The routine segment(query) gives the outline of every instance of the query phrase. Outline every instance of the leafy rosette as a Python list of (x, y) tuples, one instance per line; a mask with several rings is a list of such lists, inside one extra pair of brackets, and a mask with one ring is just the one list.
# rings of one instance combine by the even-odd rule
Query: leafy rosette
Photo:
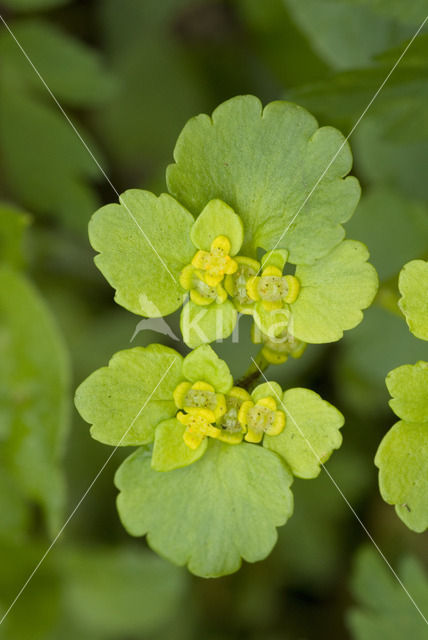
[(116, 291), (115, 301), (134, 313), (149, 317), (166, 316), (182, 306), (181, 327), (185, 343), (192, 348), (229, 336), (236, 325), (238, 312), (252, 314), (257, 328), (256, 340), (263, 343), (272, 362), (282, 362), (289, 354), (298, 355), (304, 342), (319, 343), (335, 341), (362, 320), (361, 310), (370, 305), (377, 288), (376, 271), (367, 263), (368, 252), (362, 243), (344, 240), (343, 224), (350, 218), (359, 200), (360, 188), (356, 178), (347, 176), (352, 164), (351, 152), (342, 135), (332, 127), (319, 127), (315, 119), (304, 109), (288, 102), (273, 102), (264, 109), (254, 96), (239, 96), (220, 105), (211, 116), (201, 115), (188, 121), (178, 139), (174, 154), (175, 162), (166, 170), (169, 193), (158, 196), (143, 190), (129, 190), (120, 197), (120, 203), (107, 205), (94, 214), (89, 227), (90, 242), (98, 253), (96, 264)]
[(172, 349), (158, 344), (118, 352), (106, 367), (94, 372), (76, 391), (76, 405), (83, 418), (92, 425), (91, 434), (96, 440), (113, 445), (141, 445), (119, 468), (115, 479), (119, 489), (118, 508), (123, 524), (130, 534), (137, 536), (145, 535), (152, 548), (179, 565), (186, 564), (193, 573), (205, 577), (223, 575), (238, 570), (242, 559), (252, 562), (262, 559), (270, 552), (277, 539), (276, 528), (287, 521), (293, 511), (293, 498), (290, 488), (294, 476), (311, 479), (319, 474), (321, 465), (341, 443), (340, 429), (343, 424), (343, 415), (312, 391), (296, 388), (285, 392), (274, 382), (260, 384), (250, 395), (245, 389), (235, 386), (228, 367), (208, 345), (203, 345), (183, 357)]

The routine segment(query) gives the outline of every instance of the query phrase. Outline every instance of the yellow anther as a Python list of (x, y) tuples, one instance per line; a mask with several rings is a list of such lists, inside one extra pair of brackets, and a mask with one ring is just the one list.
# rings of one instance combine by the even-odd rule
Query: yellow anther
[(269, 396), (259, 400), (255, 403), (250, 400), (243, 402), (239, 411), (238, 418), (241, 423), (246, 429), (245, 440), (256, 444), (262, 440), (264, 433), (271, 435), (277, 435), (281, 433), (285, 427), (286, 420), (284, 412), (277, 410), (277, 404), (274, 398)]

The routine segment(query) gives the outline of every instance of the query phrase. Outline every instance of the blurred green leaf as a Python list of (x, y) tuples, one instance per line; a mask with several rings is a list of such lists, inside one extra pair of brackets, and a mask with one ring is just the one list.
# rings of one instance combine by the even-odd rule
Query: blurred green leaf
[(67, 4), (71, 1), (69, 0), (2, 0), (2, 5), (11, 9), (15, 11), (28, 11), (48, 9), (53, 8)]
[(24, 233), (30, 221), (30, 216), (18, 209), (5, 203), (0, 203), (0, 263), (6, 263), (11, 266), (17, 268), (22, 267), (26, 261), (26, 257), (24, 249)]
[(98, 115), (95, 124), (107, 146), (112, 157), (116, 160), (121, 174), (131, 175), (131, 180), (153, 179), (171, 157), (172, 145), (185, 121), (192, 115), (206, 105), (207, 81), (197, 70), (194, 59), (180, 40), (174, 24), (179, 10), (188, 5), (187, 0), (146, 0), (137, 4), (134, 0), (123, 0), (119, 3), (114, 0), (104, 0), (99, 6), (100, 18), (111, 66), (120, 81), (118, 91)]
[[(10, 26), (14, 35), (35, 67), (58, 100), (70, 106), (80, 106), (89, 107), (99, 105), (112, 95), (115, 85), (112, 75), (106, 70), (99, 52), (71, 36), (51, 23), (33, 18), (19, 21)], [(7, 87), (20, 91), (34, 91), (49, 100), (44, 85), (16, 42), (8, 32), (3, 32), (0, 38), (0, 52), (3, 62), (0, 77)], [(58, 108), (52, 103), (52, 109)]]
[[(428, 142), (419, 137), (415, 140), (402, 141), (391, 138), (388, 131), (388, 115), (384, 114), (367, 115), (361, 122), (352, 137), (353, 147), (360, 176), (367, 183), (374, 186), (378, 183), (385, 184), (395, 190), (401, 190), (404, 196), (412, 200), (417, 199), (428, 200), (428, 183), (426, 179), (425, 162), (428, 152)], [(418, 118), (418, 112), (412, 105), (409, 112), (409, 117)]]
[[(293, 584), (306, 585), (311, 589), (315, 587), (325, 593), (326, 585), (332, 582), (336, 574), (341, 572), (348, 552), (349, 532), (354, 530), (355, 517), (329, 476), (324, 471), (313, 481), (297, 480), (294, 484), (295, 508), (293, 516), (285, 528), (279, 531), (278, 551), (274, 550), (273, 561), (279, 558), (281, 563), (281, 570), (289, 574)], [(326, 467), (352, 506), (356, 509), (370, 483), (373, 470), (372, 465), (365, 455), (356, 451), (349, 442), (353, 425), (347, 423), (344, 428), (345, 432), (345, 440), (339, 454), (332, 457), (328, 462)]]
[[(29, 511), (23, 493), (19, 488), (10, 475), (7, 470), (0, 469), (0, 512), (2, 516), (0, 519), (0, 545), (5, 541), (17, 541), (21, 540), (28, 525), (29, 521)], [(5, 426), (3, 419), (3, 409), (0, 405), (0, 429)], [(0, 432), (0, 442), (3, 436)]]
[(405, 23), (418, 26), (426, 16), (426, 4), (425, 0), (406, 0), (406, 3), (401, 0), (331, 0), (339, 4), (345, 4), (355, 8), (359, 6), (369, 6), (371, 10), (387, 17), (392, 17)]
[(15, 195), (17, 200), (36, 212), (58, 216), (69, 226), (75, 229), (85, 230), (90, 215), (97, 206), (97, 198), (88, 181), (98, 176), (99, 171), (93, 161), (61, 114), (56, 112), (52, 108), (21, 95), (10, 93), (5, 95), (0, 104), (0, 154), (7, 159), (3, 175), (10, 189)]
[[(234, 4), (238, 6), (240, 15), (251, 35), (254, 41), (253, 46), (269, 66), (272, 71), (282, 82), (284, 86), (293, 86), (317, 80), (326, 75), (329, 69), (327, 65), (316, 55), (314, 44), (298, 28), (287, 10), (285, 0), (272, 0), (262, 3), (258, 0), (237, 0)], [(286, 64), (291, 57), (294, 64)]]
[(371, 256), (371, 260), (379, 273), (380, 281), (388, 280), (398, 274), (404, 262), (413, 258), (428, 256), (428, 208), (424, 203), (410, 200), (394, 189), (378, 186), (366, 192), (361, 201), (354, 216), (347, 225), (347, 235), (363, 242), (367, 245)]
[[(412, 602), (409, 596), (398, 582), (385, 562), (373, 547), (364, 547), (357, 556), (351, 587), (358, 606), (351, 609), (348, 613), (347, 619), (354, 640), (379, 640), (379, 638), (388, 638), (388, 640), (403, 640), (403, 638), (412, 638), (412, 640), (425, 640), (427, 628), (425, 621)], [(410, 595), (427, 618), (428, 615), (427, 605), (428, 599), (428, 580), (422, 566), (415, 558), (408, 556), (401, 561), (398, 571), (399, 575)]]
[(352, 2), (338, 2), (334, 0), (284, 0), (285, 4), (298, 24), (307, 35), (312, 45), (324, 60), (335, 69), (349, 69), (369, 65), (374, 56), (411, 35), (411, 29), (397, 24), (392, 16), (388, 14), (383, 16), (375, 11), (374, 3)]
[[(4, 181), (16, 200), (37, 213), (59, 216), (72, 228), (84, 230), (90, 213), (97, 207), (97, 199), (90, 182), (101, 175), (99, 169), (68, 122), (48, 94), (40, 79), (8, 32), (4, 30), (0, 37), (0, 51), (2, 59), (0, 74), (0, 86), (3, 94), (0, 106), (0, 158), (3, 165)], [(112, 78), (102, 67), (99, 56), (86, 46), (49, 24), (41, 21), (25, 20), (12, 25), (14, 33), (39, 72), (58, 99), (68, 105), (89, 108), (101, 105), (112, 92)], [(78, 124), (81, 135), (95, 156), (101, 160), (99, 151), (90, 135)]]
[(0, 454), (3, 460), (3, 468), (8, 471), (26, 496), (40, 503), (44, 508), (51, 532), (58, 527), (64, 500), (64, 481), (60, 465), (64, 442), (68, 427), (70, 403), (69, 398), (69, 367), (68, 356), (61, 336), (54, 320), (40, 295), (26, 278), (3, 266), (0, 270), (0, 335), (1, 355), (0, 362), (2, 431), (4, 440), (1, 445)]
[(388, 395), (385, 385), (385, 377), (386, 373), (397, 366), (421, 359), (428, 360), (428, 345), (415, 338), (407, 329), (401, 317), (379, 307), (373, 307), (366, 312), (364, 322), (354, 330), (345, 336), (341, 343), (338, 357), (335, 364), (336, 385), (341, 398), (360, 415), (369, 415), (373, 420), (373, 413), (387, 411)]
[(82, 632), (105, 638), (118, 638), (148, 635), (168, 626), (182, 603), (186, 581), (184, 572), (144, 549), (98, 547), (62, 548), (58, 560), (64, 584), (64, 603), (76, 627), (76, 637), (80, 637), (79, 628)]
[[(20, 640), (32, 638), (39, 640), (46, 640), (50, 637), (50, 633), (57, 623), (60, 616), (61, 606), (61, 597), (59, 576), (52, 562), (53, 556), (50, 556), (40, 567), (27, 587), (15, 603), (0, 627), (0, 640)], [(46, 550), (48, 543), (38, 540), (28, 541), (19, 544), (16, 540), (12, 543), (0, 545), (0, 562), (1, 566), (0, 579), (0, 618), (4, 615)]]

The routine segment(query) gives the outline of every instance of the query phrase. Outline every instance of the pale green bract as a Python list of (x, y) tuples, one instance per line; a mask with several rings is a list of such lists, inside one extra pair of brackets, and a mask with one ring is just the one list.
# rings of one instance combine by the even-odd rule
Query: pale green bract
[(339, 340), (343, 335), (344, 330), (351, 329), (358, 325), (363, 318), (361, 310), (367, 308), (372, 302), (377, 290), (378, 284), (377, 274), (373, 266), (367, 263), (368, 251), (362, 243), (349, 240), (345, 240), (332, 250), (329, 254), (312, 265), (299, 265), (296, 270), (296, 276), (301, 284), (301, 291), (295, 303), (291, 305), (291, 316), (290, 323), (292, 332), (297, 338), (309, 343), (330, 342)]
[(405, 316), (408, 325), (413, 334), (417, 337), (424, 340), (428, 340), (428, 262), (421, 260), (413, 260), (405, 265), (400, 273), (399, 280), (399, 289), (402, 296), (399, 302), (399, 305)]
[(242, 558), (249, 562), (256, 562), (269, 554), (277, 539), (276, 527), (283, 525), (292, 514), (293, 499), (290, 487), (293, 477), (280, 458), (260, 447), (245, 444), (236, 446), (211, 442), (204, 457), (188, 467), (165, 473), (152, 470), (150, 450), (140, 448), (124, 462), (116, 474), (116, 484), (121, 492), (118, 498), (118, 510), (124, 526), (131, 535), (140, 536), (147, 534), (148, 543), (157, 552), (179, 565), (187, 564), (191, 572), (202, 577), (215, 577), (238, 571)]
[[(257, 325), (265, 335), (276, 335), (288, 328), (288, 333), (301, 341), (315, 343), (335, 341), (362, 320), (362, 310), (371, 304), (377, 289), (377, 275), (372, 266), (367, 264), (368, 252), (360, 243), (345, 241), (342, 223), (350, 219), (361, 193), (355, 177), (344, 178), (351, 168), (351, 153), (341, 134), (331, 127), (318, 128), (317, 121), (304, 109), (288, 102), (272, 102), (263, 111), (260, 101), (252, 96), (238, 96), (219, 106), (211, 116), (201, 115), (190, 120), (179, 137), (174, 154), (176, 163), (167, 168), (167, 182), (171, 195), (163, 194), (158, 197), (147, 191), (129, 190), (120, 197), (120, 204), (106, 205), (95, 213), (89, 225), (89, 235), (92, 246), (99, 252), (94, 261), (116, 291), (115, 300), (131, 312), (150, 317), (161, 317), (183, 306), (180, 325), (185, 343), (191, 348), (230, 336), (236, 324), (239, 312), (252, 314)], [(301, 287), (290, 300), (281, 297), (278, 309), (247, 298), (248, 277), (257, 275), (269, 264), (275, 264), (279, 255), (297, 267), (295, 275)], [(231, 245), (226, 257), (230, 262), (220, 268), (218, 280), (212, 281), (213, 241), (225, 237)], [(235, 284), (228, 282), (235, 269), (238, 278), (243, 259), (252, 262), (251, 273), (241, 274)], [(259, 263), (257, 251), (260, 247), (267, 252)]]
[(266, 435), (263, 442), (265, 447), (275, 452), (284, 459), (295, 476), (308, 479), (318, 477), (322, 464), (327, 461), (334, 449), (338, 449), (342, 443), (342, 437), (339, 430), (344, 425), (344, 417), (338, 410), (310, 389), (296, 388), (285, 391), (281, 404), (286, 414), (287, 423), (283, 432), (277, 436)]
[(379, 469), (379, 483), (382, 496), (387, 503), (395, 505), (396, 512), (409, 528), (417, 532), (423, 532), (428, 526), (428, 363), (420, 362), (414, 365), (404, 365), (390, 372), (387, 378), (387, 385), (392, 397), (390, 403), (391, 407), (401, 420), (392, 427), (384, 437), (376, 453), (375, 462)]
[[(324, 255), (344, 238), (344, 231), (341, 225), (349, 219), (356, 208), (360, 195), (360, 186), (354, 177), (345, 178), (352, 166), (351, 152), (341, 133), (332, 127), (318, 128), (318, 123), (310, 113), (297, 105), (282, 101), (272, 102), (263, 109), (260, 101), (255, 96), (239, 96), (227, 101), (216, 108), (211, 117), (203, 114), (190, 119), (179, 136), (174, 152), (175, 164), (169, 166), (167, 172), (168, 190), (195, 215), (213, 198), (219, 198), (230, 205), (243, 221), (245, 237), (242, 252), (253, 257), (258, 246), (268, 250), (276, 246), (289, 250), (291, 263), (310, 263)], [(309, 198), (309, 193), (343, 144), (342, 148)]]

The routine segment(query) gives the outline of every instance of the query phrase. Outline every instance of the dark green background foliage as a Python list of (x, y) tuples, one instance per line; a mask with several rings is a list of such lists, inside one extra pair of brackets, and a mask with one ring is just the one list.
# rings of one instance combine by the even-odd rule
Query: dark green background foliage
[[(188, 118), (242, 92), (258, 95), (264, 102), (285, 97), (306, 106), (322, 123), (336, 126), (347, 134), (425, 16), (425, 0), (28, 0), (0, 0), (1, 13), (119, 193), (133, 187), (164, 191), (164, 168), (171, 159), (175, 139)], [(130, 345), (139, 318), (114, 305), (112, 291), (93, 264), (87, 233), (88, 218), (98, 205), (115, 199), (114, 191), (4, 26), (0, 24), (0, 614), (5, 611), (111, 451), (90, 438), (88, 429), (72, 407), (73, 388), (117, 350), (158, 341), (178, 349), (176, 342), (152, 331), (141, 331)], [(235, 576), (204, 581), (162, 560), (123, 530), (116, 515), (113, 471), (130, 451), (118, 450), (0, 629), (1, 640), (130, 639), (320, 639), (426, 638), (426, 625), (369, 542), (360, 524), (324, 471), (314, 482), (295, 481), (295, 514), (281, 531), (274, 553), (262, 563), (244, 566)], [(423, 30), (351, 138), (355, 161), (353, 173), (361, 180), (364, 196), (347, 230), (348, 236), (366, 242), (381, 279), (380, 293), (361, 324), (336, 345), (309, 346), (302, 359), (268, 371), (283, 387), (303, 385), (321, 393), (345, 414), (344, 443), (327, 467), (427, 616), (428, 580), (423, 566), (427, 535), (411, 533), (380, 498), (373, 458), (381, 438), (394, 421), (384, 381), (392, 367), (428, 358), (427, 345), (411, 335), (397, 308), (397, 275), (403, 263), (414, 258), (428, 258), (428, 29)], [(217, 352), (231, 363), (234, 375), (241, 376), (256, 348), (243, 330), (240, 343), (216, 345)], [(179, 333), (177, 317), (169, 323)]]

